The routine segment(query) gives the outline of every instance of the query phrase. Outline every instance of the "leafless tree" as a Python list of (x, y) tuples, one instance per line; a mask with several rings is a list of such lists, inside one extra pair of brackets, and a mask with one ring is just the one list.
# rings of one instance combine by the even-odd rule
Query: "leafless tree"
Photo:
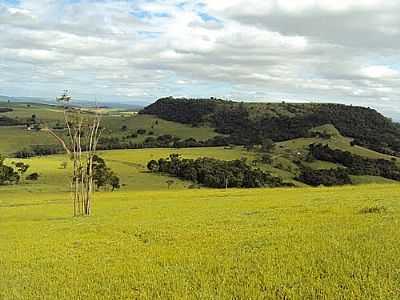
[(94, 190), (93, 185), (93, 158), (96, 154), (98, 141), (102, 133), (101, 122), (101, 115), (97, 109), (93, 112), (84, 110), (70, 105), (71, 98), (66, 90), (63, 95), (56, 100), (63, 106), (66, 135), (58, 134), (48, 126), (44, 129), (48, 132), (60, 143), (66, 152), (68, 158), (72, 160), (73, 171), (71, 177), (71, 191), (73, 202), (73, 210), (74, 216), (86, 216), (91, 215), (93, 194)]

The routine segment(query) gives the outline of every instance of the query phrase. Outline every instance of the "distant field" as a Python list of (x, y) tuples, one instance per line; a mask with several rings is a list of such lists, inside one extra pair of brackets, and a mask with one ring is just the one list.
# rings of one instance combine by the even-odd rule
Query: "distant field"
[(127, 191), (97, 194), (94, 205), (94, 216), (87, 218), (72, 218), (68, 193), (51, 192), (31, 193), (25, 190), (0, 190), (0, 299), (398, 299), (400, 292), (400, 234), (398, 229), (400, 189), (398, 185), (368, 185), (357, 187), (304, 189), (216, 190)]
[(124, 124), (129, 129), (126, 131), (134, 133), (138, 129), (146, 129), (147, 133), (135, 140), (139, 141), (143, 141), (145, 137), (149, 136), (148, 133), (152, 131), (155, 136), (166, 134), (170, 134), (184, 139), (192, 137), (196, 138), (198, 140), (206, 140), (217, 135), (212, 128), (206, 127), (193, 127), (189, 125), (182, 124), (163, 120), (153, 116), (145, 115), (135, 115), (127, 116), (123, 114), (121, 115), (106, 115), (103, 119), (103, 124), (106, 129), (111, 131), (112, 135), (126, 135), (126, 132), (121, 132), (121, 128)]
[[(173, 153), (177, 153), (182, 154), (184, 158), (212, 157), (220, 159), (231, 160), (238, 159), (245, 157), (251, 161), (254, 157), (254, 153), (245, 151), (242, 147), (238, 147), (228, 150), (221, 147), (215, 147), (213, 148), (168, 149), (146, 149), (105, 151), (99, 152), (99, 155), (105, 159), (107, 163), (117, 174), (121, 178), (122, 190), (154, 190), (167, 189), (166, 181), (172, 177), (149, 173), (146, 167), (148, 162), (153, 159), (166, 158)], [(2, 189), (14, 190), (18, 191), (24, 189), (32, 192), (59, 191), (65, 191), (69, 189), (68, 180), (70, 172), (69, 168), (63, 170), (60, 166), (63, 161), (67, 161), (65, 155), (54, 155), (56, 156), (37, 157), (25, 160), (15, 159), (8, 159), (7, 162), (18, 161), (23, 161), (31, 166), (28, 172), (38, 172), (41, 176), (38, 182), (26, 184), (22, 186), (14, 186), (2, 187)], [(171, 188), (176, 189), (186, 188), (193, 183), (173, 178), (175, 182)]]
[[(161, 135), (168, 134), (178, 137), (182, 139), (193, 138), (197, 140), (206, 140), (217, 135), (211, 127), (197, 127), (163, 120), (153, 116), (145, 115), (141, 115), (131, 112), (105, 109), (101, 111), (103, 115), (102, 123), (105, 128), (104, 137), (116, 137), (120, 138), (125, 137), (134, 133), (139, 129), (145, 129), (146, 133), (130, 140), (136, 143), (140, 143), (150, 136), (156, 137)], [(48, 133), (31, 131), (26, 130), (25, 126), (13, 127), (0, 127), (0, 153), (10, 155), (17, 151), (32, 145), (53, 145), (58, 143)], [(62, 110), (55, 106), (36, 104), (10, 103), (12, 104), (1, 103), (0, 107), (7, 107), (13, 109), (13, 111), (0, 114), (15, 119), (25, 123), (35, 115), (36, 119), (44, 126), (53, 126), (58, 122), (63, 124), (64, 116)], [(121, 130), (124, 125), (126, 130)]]
[(32, 117), (32, 115), (36, 115), (39, 120), (54, 121), (61, 120), (63, 119), (63, 113), (61, 109), (55, 106), (53, 106), (42, 104), (15, 103), (7, 104), (5, 103), (0, 103), (0, 107), (8, 107), (14, 110), (3, 114), (6, 116), (19, 119), (28, 119)]
[[(203, 148), (195, 148), (173, 149), (169, 148), (159, 149), (155, 148), (149, 149), (123, 150), (101, 151), (98, 154), (105, 159), (107, 163), (117, 174), (121, 178), (122, 190), (160, 190), (167, 189), (166, 181), (172, 178), (165, 175), (155, 174), (149, 173), (146, 167), (148, 162), (153, 159), (166, 158), (171, 154), (178, 153), (187, 158), (210, 157), (226, 160), (230, 160), (246, 158), (249, 164), (252, 164), (253, 160), (259, 159), (259, 153), (252, 151), (247, 151), (242, 147), (235, 147), (228, 149), (221, 147), (207, 147)], [(68, 189), (70, 169), (61, 169), (61, 162), (68, 161), (65, 155), (57, 155), (53, 156), (37, 157), (25, 160), (10, 158), (6, 161), (10, 163), (13, 161), (23, 161), (31, 166), (28, 173), (37, 171), (41, 176), (38, 182), (31, 183), (27, 183), (22, 186), (3, 187), (2, 189), (17, 190), (25, 189), (34, 192), (65, 191)], [(302, 147), (303, 144), (309, 144), (310, 140), (304, 139), (293, 141), (290, 142), (290, 146), (283, 149), (278, 146), (273, 154), (274, 160), (273, 165), (257, 163), (256, 167), (260, 168), (282, 178), (287, 182), (291, 182), (299, 186), (304, 186), (304, 184), (293, 179), (296, 176), (297, 166), (291, 161), (298, 151), (306, 151)], [(354, 184), (375, 183), (394, 183), (394, 181), (379, 177), (367, 176), (352, 176)], [(314, 169), (329, 168), (334, 168), (338, 166), (331, 163), (319, 161), (307, 164)], [(194, 183), (183, 181), (177, 178), (173, 178), (174, 182), (172, 189), (186, 189)], [(28, 141), (28, 143), (35, 144), (35, 139)], [(13, 141), (11, 134), (8, 140)], [(318, 138), (312, 141), (318, 142)], [(31, 132), (34, 134), (42, 134), (38, 133)]]
[(41, 144), (40, 145), (46, 144), (47, 145), (57, 144), (54, 138), (45, 132), (27, 131), (23, 125), (22, 127), (0, 127), (0, 153), (4, 155), (10, 155), (15, 152), (24, 148), (29, 148), (29, 146)]

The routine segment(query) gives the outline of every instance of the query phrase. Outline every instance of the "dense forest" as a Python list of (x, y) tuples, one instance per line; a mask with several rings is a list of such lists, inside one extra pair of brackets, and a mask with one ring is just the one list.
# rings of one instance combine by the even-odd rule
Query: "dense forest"
[(238, 145), (251, 144), (261, 144), (266, 137), (276, 141), (280, 141), (309, 136), (309, 131), (314, 127), (326, 124), (332, 124), (339, 130), (341, 134), (354, 139), (353, 144), (363, 146), (382, 153), (400, 155), (400, 125), (393, 122), (372, 109), (368, 108), (335, 104), (327, 104), (255, 103), (247, 103), (227, 101), (216, 99), (177, 99), (169, 97), (160, 99), (153, 104), (143, 109), (140, 113), (154, 115), (167, 120), (190, 124), (197, 126), (204, 123), (215, 127), (218, 133), (229, 135), (230, 142)]
[(234, 188), (232, 187), (245, 188), (271, 187), (292, 186), (291, 184), (283, 183), (281, 179), (273, 176), (264, 172), (259, 169), (253, 169), (247, 165), (245, 160), (239, 160), (227, 161), (210, 158), (184, 159), (177, 154), (173, 154), (168, 159), (151, 160), (146, 167), (152, 172), (159, 172), (169, 174), (182, 179), (189, 180), (195, 183), (214, 188)]

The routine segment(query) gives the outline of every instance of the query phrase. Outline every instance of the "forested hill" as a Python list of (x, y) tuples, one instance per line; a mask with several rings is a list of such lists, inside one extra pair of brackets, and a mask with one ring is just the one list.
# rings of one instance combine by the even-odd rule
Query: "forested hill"
[(170, 97), (160, 99), (143, 109), (140, 113), (154, 115), (167, 120), (189, 124), (196, 126), (206, 123), (216, 128), (217, 133), (229, 135), (232, 143), (237, 144), (260, 144), (264, 138), (269, 138), (275, 141), (280, 141), (309, 136), (311, 128), (326, 124), (332, 124), (345, 136), (354, 138), (354, 143), (383, 153), (400, 155), (400, 125), (385, 117), (373, 109), (339, 104), (293, 103), (248, 103), (228, 101), (217, 99), (197, 99), (175, 98)]

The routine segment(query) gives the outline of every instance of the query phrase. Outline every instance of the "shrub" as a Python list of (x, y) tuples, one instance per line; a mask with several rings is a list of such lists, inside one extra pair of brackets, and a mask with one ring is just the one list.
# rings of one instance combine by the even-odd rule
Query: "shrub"
[(29, 175), (25, 178), (27, 179), (25, 180), (36, 181), (39, 179), (40, 175), (37, 173), (33, 173)]
[(358, 212), (361, 214), (379, 214), (384, 213), (388, 210), (383, 206), (374, 206), (372, 207), (367, 207), (363, 208)]

